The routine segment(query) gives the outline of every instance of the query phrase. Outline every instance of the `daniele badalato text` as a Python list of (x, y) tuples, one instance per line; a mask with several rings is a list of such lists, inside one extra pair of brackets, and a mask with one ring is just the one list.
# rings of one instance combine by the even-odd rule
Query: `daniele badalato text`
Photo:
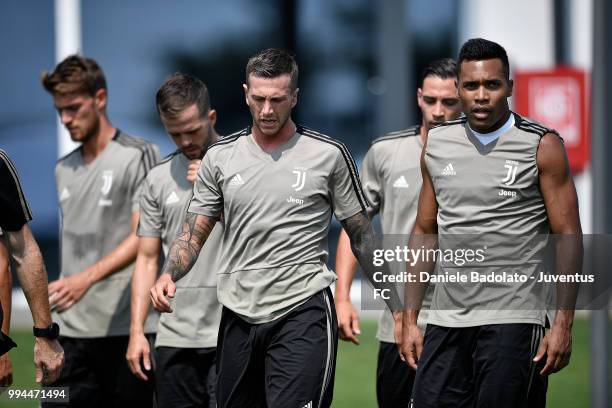
[[(436, 274), (425, 272), (414, 273), (410, 272), (402, 272), (394, 274), (385, 274), (381, 272), (375, 272), (373, 277), (376, 283), (413, 283), (417, 282), (428, 283), (523, 283), (533, 279), (539, 283), (594, 283), (594, 275), (583, 275), (578, 273), (569, 275), (559, 275), (543, 272), (533, 275), (529, 275), (518, 273), (510, 273), (503, 271), (486, 272), (468, 271), (461, 270)], [(475, 249), (456, 249), (452, 250), (428, 249), (423, 248), (413, 249), (398, 246), (394, 249), (379, 249), (374, 251), (373, 266), (379, 267), (386, 263), (396, 262), (414, 266), (419, 262), (433, 262), (442, 261), (462, 268), (466, 263), (473, 264), (482, 264), (485, 260), (485, 253), (486, 247)]]

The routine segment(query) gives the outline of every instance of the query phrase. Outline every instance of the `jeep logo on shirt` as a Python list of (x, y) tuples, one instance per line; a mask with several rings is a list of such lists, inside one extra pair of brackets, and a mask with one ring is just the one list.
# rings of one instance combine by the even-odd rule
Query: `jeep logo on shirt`
[(304, 204), (304, 200), (303, 199), (295, 198), (291, 196), (285, 200), (288, 201), (286, 202), (295, 204), (300, 205)]
[(500, 189), (498, 193), (499, 196), (510, 197), (517, 197), (517, 193), (516, 191), (512, 191), (501, 189)]

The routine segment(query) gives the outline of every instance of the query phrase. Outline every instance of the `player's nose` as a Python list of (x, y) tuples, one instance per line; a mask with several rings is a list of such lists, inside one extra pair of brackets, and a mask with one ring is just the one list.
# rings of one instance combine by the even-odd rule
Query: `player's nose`
[(488, 98), (488, 92), (487, 92), (485, 87), (484, 86), (480, 86), (477, 91), (476, 95), (476, 99), (479, 100), (487, 100)]
[(192, 140), (190, 136), (185, 134), (182, 134), (180, 137), (180, 142), (181, 146), (186, 147), (190, 146), (192, 144)]
[(437, 119), (443, 118), (444, 116), (444, 108), (441, 102), (437, 102), (434, 107), (433, 114), (433, 116)]
[(60, 118), (60, 122), (64, 125), (68, 125), (72, 120), (72, 115), (69, 114), (65, 111), (60, 111), (60, 115), (59, 113)]
[(263, 105), (262, 110), (262, 114), (264, 115), (268, 115), (272, 113), (273, 113), (273, 111), (271, 103), (267, 100), (266, 100)]

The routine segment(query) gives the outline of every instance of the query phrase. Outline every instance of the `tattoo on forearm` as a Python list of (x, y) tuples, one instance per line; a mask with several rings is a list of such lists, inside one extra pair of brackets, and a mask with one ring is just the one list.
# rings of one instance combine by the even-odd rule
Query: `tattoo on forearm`
[[(388, 283), (380, 283), (374, 281), (374, 273), (376, 272), (373, 261), (374, 250), (381, 247), (378, 242), (378, 239), (373, 229), (370, 221), (365, 213), (360, 213), (342, 221), (342, 225), (350, 239), (351, 243), (351, 248), (355, 256), (358, 260), (365, 275), (376, 289), (389, 289), (390, 299), (386, 301), (388, 307), (393, 311), (402, 310), (401, 301), (395, 286)], [(384, 264), (381, 271), (383, 275), (389, 275), (388, 265)]]
[(343, 221), (342, 224), (350, 239), (352, 251), (360, 262), (368, 255), (368, 249), (374, 250), (375, 240), (374, 232), (371, 226), (371, 222), (364, 214), (360, 213)]
[(163, 271), (172, 275), (173, 281), (177, 281), (187, 274), (196, 261), (200, 251), (209, 235), (214, 227), (215, 221), (205, 216), (191, 213), (187, 213), (181, 232), (173, 242), (170, 247)]

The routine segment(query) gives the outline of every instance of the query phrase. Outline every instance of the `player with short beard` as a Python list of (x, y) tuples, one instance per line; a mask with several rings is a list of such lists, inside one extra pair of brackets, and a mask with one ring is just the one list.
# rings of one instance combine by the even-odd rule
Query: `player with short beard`
[[(53, 71), (43, 74), (42, 85), (51, 94), (61, 122), (68, 130), (73, 141), (82, 143), (79, 147), (58, 161), (55, 171), (61, 214), (61, 270), (59, 279), (49, 284), (49, 300), (62, 329), (60, 341), (65, 350), (66, 364), (61, 376), (53, 385), (70, 387), (70, 406), (106, 407), (113, 406), (150, 407), (153, 395), (153, 383), (139, 381), (132, 375), (124, 358), (128, 342), (130, 306), (129, 286), (137, 251), (138, 240), (136, 233), (139, 216), (139, 201), (141, 184), (149, 170), (159, 159), (158, 148), (146, 140), (129, 135), (113, 126), (107, 115), (108, 94), (105, 76), (97, 62), (92, 59), (74, 55), (61, 61)], [(147, 333), (154, 332), (155, 323), (154, 318), (147, 328)]]
[[(363, 161), (361, 172), (361, 179), (365, 194), (372, 205), (368, 209), (369, 217), (380, 214), (383, 234), (397, 234), (407, 236), (411, 232), (416, 216), (418, 197), (422, 183), (420, 168), (420, 155), (429, 130), (435, 126), (449, 120), (457, 119), (462, 114), (456, 86), (456, 63), (450, 58), (430, 62), (421, 74), (421, 85), (417, 91), (417, 102), (422, 114), (422, 124), (388, 134), (374, 140)], [(394, 332), (394, 322), (392, 314), (387, 308), (380, 316), (377, 336), (380, 341), (377, 366), (377, 379), (376, 386), (378, 406), (382, 408), (404, 407), (408, 406), (415, 374), (399, 357)], [(357, 337), (360, 333), (358, 313), (350, 301), (349, 292), (358, 264), (350, 249), (350, 244), (346, 232), (341, 232), (336, 255), (336, 272), (338, 276), (335, 292), (336, 310), (338, 318), (340, 339), (359, 344)], [(419, 322), (424, 329), (426, 317), (422, 312)], [(392, 265), (403, 266), (399, 261)]]
[(157, 402), (160, 407), (215, 407), (216, 374), (215, 369), (217, 336), (221, 311), (216, 294), (217, 265), (222, 225), (217, 223), (193, 268), (197, 270), (178, 282), (172, 312), (163, 314), (159, 319), (155, 347), (155, 373), (149, 372), (152, 368), (151, 350), (144, 331), (145, 321), (150, 305), (149, 290), (155, 283), (158, 271), (158, 260), (162, 250), (167, 255), (168, 247), (181, 230), (184, 216), (192, 196), (193, 186), (200, 163), (210, 145), (220, 139), (214, 128), (217, 112), (211, 108), (209, 93), (205, 84), (195, 77), (178, 73), (169, 77), (156, 93), (156, 107), (166, 131), (178, 149), (152, 169), (145, 179), (141, 202), (140, 224), (138, 229), (139, 247), (132, 285), (132, 296), (130, 341), (126, 356), (132, 371), (137, 377), (145, 381), (153, 374), (156, 382)]
[[(181, 235), (172, 243), (162, 275), (150, 294), (158, 310), (169, 312), (168, 294), (173, 294), (178, 280), (191, 270), (201, 248), (218, 220), (223, 216), (224, 231), (220, 255), (222, 264), (219, 269), (218, 296), (223, 308), (219, 333), (217, 403), (219, 407), (330, 407), (332, 397), (337, 341), (337, 325), (329, 287), (335, 279), (335, 274), (326, 267), (327, 237), (332, 212), (339, 219), (349, 235), (355, 252), (362, 265), (371, 265), (375, 236), (365, 212), (366, 202), (352, 157), (342, 143), (292, 122), (291, 112), (298, 99), (298, 67), (293, 57), (283, 50), (266, 49), (249, 58), (246, 69), (245, 98), (252, 115), (252, 126), (211, 146), (202, 163)], [(396, 291), (393, 308), (400, 305)]]

